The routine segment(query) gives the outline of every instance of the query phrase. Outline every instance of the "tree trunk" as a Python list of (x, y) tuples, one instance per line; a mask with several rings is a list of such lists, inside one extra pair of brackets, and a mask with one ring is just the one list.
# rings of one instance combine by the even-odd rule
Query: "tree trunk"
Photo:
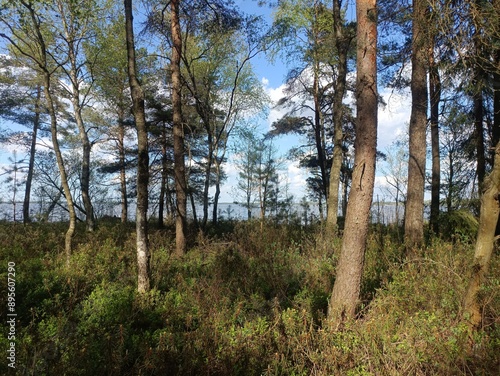
[(128, 220), (128, 204), (127, 191), (126, 174), (125, 151), (125, 142), (124, 144), (125, 135), (124, 114), (121, 110), (118, 116), (118, 147), (119, 157), (120, 179), (121, 208), (121, 222), (125, 224)]
[(429, 67), (429, 91), (431, 112), (430, 115), (431, 137), (432, 161), (431, 199), (430, 218), (430, 225), (434, 233), (437, 234), (439, 230), (440, 195), (440, 183), (441, 179), (440, 164), (439, 125), (439, 108), (441, 97), (441, 83), (437, 65), (434, 60), (434, 48), (429, 49), (429, 58), (430, 62)]
[(67, 203), (69, 218), (69, 226), (65, 238), (66, 265), (69, 267), (70, 263), (70, 258), (72, 251), (72, 241), (76, 225), (76, 215), (70, 188), (68, 181), (63, 159), (57, 136), (58, 135), (57, 124), (57, 117), (55, 107), (52, 96), (51, 89), (50, 74), (47, 70), (44, 74), (44, 90), (48, 109), (51, 120), (51, 136), (54, 150), (61, 179), (61, 183)]
[(89, 192), (90, 180), (90, 160), (91, 146), (82, 116), (82, 106), (80, 100), (80, 81), (78, 75), (79, 68), (77, 60), (77, 48), (75, 44), (80, 41), (75, 40), (75, 32), (76, 22), (74, 19), (75, 15), (70, 11), (70, 14), (65, 14), (64, 4), (59, 0), (57, 4), (60, 13), (62, 22), (64, 26), (65, 40), (67, 44), (68, 51), (68, 58), (70, 66), (67, 72), (71, 83), (71, 100), (73, 107), (73, 112), (78, 129), (82, 147), (82, 162), (80, 180), (80, 187), (85, 210), (87, 231), (92, 232), (95, 228), (94, 212)]
[(213, 137), (212, 137), (210, 128), (207, 124), (206, 128), (207, 134), (208, 153), (205, 170), (205, 177), (203, 195), (203, 210), (202, 229), (205, 230), (208, 219), (209, 194), (212, 164), (213, 164), (213, 156), (214, 152), (213, 147)]
[(161, 146), (162, 148), (161, 155), (162, 167), (161, 172), (160, 193), (158, 211), (158, 226), (160, 229), (164, 229), (164, 211), (166, 195), (167, 173), (168, 164), (167, 163), (167, 146), (166, 125), (163, 123), (161, 140), (162, 144)]
[(147, 220), (148, 206), (149, 159), (147, 127), (145, 114), (144, 101), (144, 94), (141, 86), (138, 80), (137, 75), (134, 34), (133, 27), (132, 0), (124, 0), (125, 10), (126, 33), (129, 81), (133, 106), (133, 113), (136, 125), (138, 149), (137, 182), (136, 236), (137, 257), (138, 269), (138, 291), (142, 293), (146, 292), (150, 290), (150, 255), (148, 243), (148, 224)]
[(409, 153), (407, 199), (405, 210), (405, 236), (407, 243), (407, 252), (410, 257), (423, 243), (424, 237), (423, 224), (425, 178), (426, 149), (427, 102), (428, 98), (426, 65), (427, 57), (425, 25), (427, 10), (427, 2), (423, 0), (414, 0), (413, 5), (412, 38), (412, 75), (411, 82), (412, 104), (409, 131)]
[(334, 145), (332, 166), (330, 171), (327, 208), (327, 219), (326, 224), (327, 236), (330, 240), (335, 236), (337, 229), (337, 224), (339, 201), (339, 192), (340, 180), (343, 157), (342, 143), (343, 139), (343, 100), (346, 90), (347, 64), (347, 56), (351, 42), (350, 36), (345, 35), (341, 12), (341, 7), (340, 0), (334, 0), (333, 5), (333, 29), (337, 52), (337, 76), (335, 84), (332, 107), (333, 111)]
[(41, 93), (42, 89), (40, 85), (37, 85), (36, 91), (35, 110), (35, 119), (34, 117), (32, 136), (30, 150), (30, 155), (25, 189), (25, 193), (23, 205), (23, 223), (26, 224), (31, 222), (30, 215), (30, 203), (31, 189), (33, 177), (35, 159), (36, 151), (37, 133), (40, 125), (40, 116), (41, 108), (40, 110)]
[(495, 154), (493, 170), (484, 182), (484, 186), (485, 190), (481, 197), (481, 205), (479, 227), (475, 248), (474, 260), (471, 266), (471, 273), (469, 285), (465, 296), (464, 315), (470, 329), (478, 329), (482, 324), (481, 304), (479, 297), (479, 291), (485, 279), (494, 247), (495, 233), (500, 211), (499, 199), (500, 195), (500, 143), (497, 143)]
[(58, 139), (58, 133), (57, 114), (51, 90), (51, 74), (48, 68), (47, 57), (47, 50), (44, 38), (40, 26), (38, 18), (30, 4), (23, 2), (23, 5), (28, 9), (36, 35), (36, 41), (37, 41), (41, 56), (34, 58), (39, 66), (43, 73), (43, 85), (47, 108), (50, 118), (50, 122), (51, 138), (61, 180), (61, 183), (67, 203), (69, 218), (69, 225), (65, 237), (66, 266), (69, 267), (72, 250), (72, 241), (76, 225), (76, 214), (70, 188)]
[(218, 220), (218, 203), (221, 191), (220, 187), (221, 173), (221, 163), (220, 161), (216, 159), (215, 164), (216, 170), (216, 174), (215, 191), (213, 205), (212, 219), (213, 225), (216, 225)]
[(354, 317), (359, 297), (369, 221), (370, 208), (372, 203), (375, 173), (377, 134), (377, 59), (376, 55), (377, 41), (377, 9), (376, 0), (357, 0), (356, 5), (357, 23), (357, 84), (356, 89), (357, 109), (355, 149), (355, 163), (347, 210), (344, 234), (341, 251), (337, 268), (336, 277), (329, 306), (328, 316), (333, 322), (340, 323), (346, 319)]
[(185, 172), (184, 149), (184, 135), (182, 123), (181, 92), (181, 78), (180, 65), (182, 50), (182, 39), (179, 16), (179, 4), (180, 0), (171, 0), (170, 4), (171, 8), (171, 26), (173, 46), (172, 51), (172, 95), (173, 117), (174, 164), (174, 173), (176, 189), (177, 206), (176, 227), (176, 253), (180, 255), (184, 254), (186, 250), (186, 194), (187, 192)]

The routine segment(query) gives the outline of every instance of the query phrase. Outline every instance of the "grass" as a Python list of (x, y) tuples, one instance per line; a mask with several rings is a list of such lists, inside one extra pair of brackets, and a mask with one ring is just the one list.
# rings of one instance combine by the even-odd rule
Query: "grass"
[[(433, 237), (421, 257), (411, 262), (402, 262), (402, 247), (393, 229), (379, 226), (372, 229), (368, 243), (359, 316), (341, 328), (331, 327), (325, 318), (328, 301), (335, 277), (336, 254), (340, 243), (325, 244), (321, 228), (267, 225), (262, 231), (258, 223), (226, 222), (210, 230), (206, 236), (193, 235), (190, 251), (182, 259), (173, 255), (173, 229), (153, 230), (150, 237), (152, 256), (152, 291), (145, 295), (138, 295), (135, 290), (136, 279), (134, 226), (104, 222), (94, 234), (88, 234), (78, 227), (70, 269), (64, 266), (63, 243), (64, 224), (33, 224), (28, 226), (0, 223), (1, 278), (5, 281), (8, 261), (16, 262), (16, 373), (20, 375), (178, 375), (500, 375), (500, 262), (498, 253), (494, 256), (487, 282), (482, 291), (484, 326), (475, 338), (470, 338), (461, 318), (462, 299), (467, 283), (467, 270), (473, 254), (471, 242), (462, 235), (449, 240)], [(6, 284), (2, 282), (1, 305), (6, 306)], [(1, 348), (8, 349), (7, 335), (0, 338)], [(8, 374), (6, 362), (1, 362), (0, 373)]]

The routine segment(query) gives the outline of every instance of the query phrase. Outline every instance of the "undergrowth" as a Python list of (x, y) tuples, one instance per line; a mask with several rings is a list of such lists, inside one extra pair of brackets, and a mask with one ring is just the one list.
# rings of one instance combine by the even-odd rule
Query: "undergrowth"
[[(172, 230), (151, 230), (152, 291), (142, 295), (136, 293), (136, 273), (133, 225), (103, 224), (93, 235), (78, 229), (70, 268), (66, 268), (63, 247), (64, 224), (0, 225), (1, 278), (6, 282), (7, 262), (16, 262), (16, 375), (394, 375), (500, 375), (500, 256), (494, 255), (487, 282), (481, 293), (484, 317), (483, 329), (471, 339), (461, 318), (462, 299), (467, 283), (467, 271), (474, 251), (470, 242), (455, 237), (452, 242), (433, 238), (421, 256), (409, 262), (403, 261), (401, 244), (392, 229), (379, 227), (372, 229), (368, 243), (359, 316), (340, 327), (332, 326), (326, 319), (328, 300), (335, 277), (336, 256), (341, 243), (325, 244), (321, 228), (266, 225), (231, 222), (210, 230), (207, 235), (196, 235), (193, 246), (183, 258), (173, 256), (174, 242)], [(6, 284), (2, 282), (1, 305), (6, 306)], [(0, 340), (3, 350), (9, 347), (4, 334)], [(5, 360), (0, 367), (0, 374), (8, 371)]]

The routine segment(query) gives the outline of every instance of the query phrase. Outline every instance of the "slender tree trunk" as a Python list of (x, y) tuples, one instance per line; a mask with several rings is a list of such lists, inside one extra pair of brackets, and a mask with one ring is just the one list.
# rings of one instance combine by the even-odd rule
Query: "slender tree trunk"
[(30, 150), (30, 155), (27, 175), (26, 182), (24, 199), (23, 206), (23, 223), (26, 224), (31, 222), (30, 215), (30, 204), (31, 188), (32, 184), (36, 151), (37, 134), (40, 124), (40, 114), (41, 110), (40, 106), (42, 89), (40, 85), (37, 85), (36, 89), (35, 112)]
[(355, 163), (347, 210), (344, 234), (332, 295), (329, 304), (328, 316), (333, 322), (340, 323), (346, 319), (354, 317), (359, 298), (369, 222), (369, 217), (373, 194), (375, 174), (377, 134), (377, 49), (377, 5), (376, 0), (357, 0), (356, 4), (357, 26), (357, 84), (356, 89), (357, 109), (355, 149)]
[(134, 34), (133, 27), (132, 0), (124, 0), (125, 11), (126, 33), (129, 81), (133, 106), (133, 114), (135, 119), (138, 143), (137, 187), (136, 231), (137, 262), (138, 264), (138, 291), (142, 293), (146, 292), (150, 290), (150, 255), (148, 241), (148, 223), (147, 219), (148, 207), (149, 158), (147, 127), (145, 114), (144, 99), (144, 93), (137, 77)]
[(429, 70), (429, 91), (431, 112), (430, 115), (431, 139), (432, 159), (431, 201), (430, 216), (430, 225), (434, 233), (437, 234), (439, 230), (440, 195), (440, 183), (441, 179), (440, 164), (439, 125), (439, 108), (441, 97), (441, 83), (437, 65), (434, 60), (434, 47), (433, 45), (429, 52), (430, 59)]
[(55, 155), (61, 179), (61, 183), (67, 203), (69, 218), (69, 226), (65, 238), (66, 265), (69, 267), (72, 250), (72, 241), (76, 225), (76, 215), (71, 192), (67, 177), (63, 159), (58, 140), (57, 117), (55, 107), (52, 96), (51, 89), (50, 74), (45, 71), (44, 78), (44, 90), (48, 109), (51, 120), (51, 136)]
[(314, 70), (313, 94), (314, 106), (314, 131), (316, 147), (320, 171), (321, 180), (322, 184), (321, 191), (325, 198), (327, 197), (328, 181), (326, 172), (325, 161), (325, 155), (324, 148), (322, 140), (322, 130), (323, 124), (321, 116), (321, 111), (319, 95), (319, 62)]
[(83, 121), (81, 114), (81, 109), (79, 101), (80, 94), (78, 89), (74, 86), (73, 93), (73, 104), (75, 119), (79, 130), (80, 138), (82, 145), (82, 163), (80, 179), (80, 187), (82, 196), (82, 200), (84, 205), (86, 218), (86, 229), (90, 232), (94, 231), (95, 227), (95, 223), (94, 212), (89, 191), (90, 183), (90, 162), (91, 146)]
[(337, 75), (332, 103), (333, 113), (334, 140), (333, 157), (329, 180), (326, 229), (328, 238), (334, 237), (337, 231), (337, 224), (339, 201), (339, 192), (340, 180), (343, 157), (342, 143), (343, 139), (343, 129), (342, 127), (344, 111), (343, 100), (346, 90), (347, 66), (347, 56), (351, 42), (350, 36), (345, 35), (345, 27), (342, 20), (340, 0), (333, 0), (333, 29), (337, 52)]
[(214, 225), (216, 225), (218, 220), (218, 203), (221, 191), (220, 187), (221, 171), (221, 165), (220, 161), (216, 160), (215, 164), (216, 170), (216, 174), (215, 191), (213, 205), (212, 221)]
[(474, 261), (471, 266), (471, 275), (467, 291), (465, 296), (464, 315), (470, 329), (478, 329), (482, 322), (481, 303), (479, 299), (479, 291), (485, 280), (494, 247), (495, 233), (500, 211), (500, 143), (497, 143), (495, 154), (493, 170), (484, 182), (484, 186), (485, 190), (481, 197), (481, 208), (478, 234), (475, 247)]
[(61, 19), (64, 26), (65, 40), (67, 44), (68, 51), (69, 69), (68, 74), (71, 84), (71, 100), (73, 107), (73, 112), (78, 129), (82, 147), (82, 162), (80, 180), (80, 187), (85, 210), (87, 231), (92, 232), (95, 228), (95, 224), (94, 213), (89, 192), (90, 180), (90, 160), (91, 146), (82, 116), (82, 106), (80, 100), (81, 95), (80, 90), (80, 83), (78, 75), (79, 69), (77, 59), (77, 48), (74, 44), (79, 42), (75, 40), (74, 29), (76, 24), (74, 20), (75, 15), (72, 13), (66, 15), (63, 3), (59, 0), (57, 4), (61, 15)]
[(186, 196), (187, 190), (186, 183), (184, 153), (184, 135), (182, 123), (181, 92), (181, 78), (180, 65), (182, 50), (182, 39), (179, 16), (179, 6), (180, 0), (171, 0), (170, 4), (171, 10), (171, 27), (173, 44), (172, 51), (172, 95), (173, 117), (174, 162), (174, 173), (176, 188), (177, 205), (176, 228), (176, 254), (181, 255), (186, 252)]
[(427, 0), (413, 0), (412, 40), (412, 75), (411, 82), (412, 104), (409, 131), (409, 156), (408, 175), (407, 198), (405, 210), (405, 236), (407, 243), (407, 252), (409, 257), (423, 244), (424, 236), (423, 224), (425, 178), (426, 149), (427, 102), (428, 98), (427, 89), (427, 75), (426, 68), (427, 56), (425, 24), (427, 9)]
[(76, 225), (76, 214), (70, 188), (58, 139), (58, 126), (56, 109), (52, 95), (51, 88), (51, 74), (48, 68), (47, 57), (47, 49), (43, 35), (40, 28), (39, 20), (35, 12), (30, 3), (22, 2), (23, 5), (28, 9), (34, 30), (36, 35), (35, 37), (38, 44), (40, 55), (34, 58), (43, 73), (43, 85), (47, 108), (50, 118), (50, 122), (51, 138), (61, 180), (61, 183), (67, 203), (69, 218), (69, 225), (65, 237), (66, 266), (69, 267), (72, 250), (72, 241)]
[(211, 134), (211, 131), (209, 126), (206, 127), (208, 137), (207, 135), (208, 152), (205, 170), (205, 177), (203, 195), (203, 210), (202, 229), (205, 229), (207, 224), (208, 218), (209, 194), (210, 183), (211, 177), (211, 172), (213, 161), (213, 156), (214, 152), (213, 145), (213, 138)]
[(158, 227), (163, 230), (164, 227), (164, 210), (166, 194), (167, 174), (168, 165), (167, 162), (167, 143), (166, 128), (165, 124), (163, 124), (161, 140), (162, 142), (162, 150), (161, 155), (162, 167), (161, 174), (160, 193), (158, 211)]
[(118, 116), (118, 145), (120, 176), (120, 183), (121, 205), (121, 222), (125, 224), (128, 220), (128, 204), (127, 191), (126, 172), (125, 149), (125, 135), (124, 114), (121, 110)]

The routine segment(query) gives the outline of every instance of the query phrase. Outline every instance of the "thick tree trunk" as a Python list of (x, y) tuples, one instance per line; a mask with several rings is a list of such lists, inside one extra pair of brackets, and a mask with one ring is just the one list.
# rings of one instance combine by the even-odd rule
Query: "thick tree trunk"
[(426, 65), (427, 55), (425, 25), (425, 19), (427, 12), (427, 2), (423, 0), (413, 0), (412, 42), (412, 76), (411, 81), (412, 103), (409, 131), (409, 153), (407, 199), (405, 210), (405, 236), (407, 244), (407, 252), (409, 256), (419, 247), (423, 244), (424, 236), (424, 202), (426, 151), (427, 100), (428, 102)]
[(471, 330), (472, 329), (478, 329), (482, 322), (481, 303), (479, 299), (479, 291), (485, 279), (494, 247), (495, 233), (500, 211), (500, 143), (497, 143), (495, 154), (493, 170), (484, 182), (484, 186), (485, 190), (481, 197), (481, 206), (479, 228), (475, 248), (474, 260), (470, 268), (471, 272), (470, 280), (465, 297), (464, 306), (464, 316)]
[(361, 281), (369, 222), (369, 217), (373, 194), (375, 171), (377, 135), (377, 59), (376, 55), (377, 43), (377, 9), (376, 0), (357, 0), (356, 5), (357, 23), (357, 85), (356, 89), (357, 103), (356, 135), (355, 146), (355, 163), (347, 210), (347, 214), (341, 251), (337, 268), (336, 277), (329, 306), (328, 316), (333, 322), (340, 323), (346, 319), (354, 317), (359, 298)]
[(181, 91), (181, 78), (180, 65), (182, 50), (182, 39), (179, 16), (179, 4), (180, 0), (171, 0), (170, 4), (171, 10), (171, 27), (173, 44), (172, 51), (172, 95), (173, 117), (174, 164), (174, 173), (176, 189), (177, 206), (176, 227), (176, 254), (181, 255), (186, 252), (186, 196), (187, 192), (185, 171), (184, 150), (184, 133), (182, 124)]
[(431, 197), (430, 220), (430, 225), (434, 233), (437, 234), (439, 230), (440, 195), (440, 184), (441, 180), (440, 163), (439, 126), (439, 108), (441, 97), (441, 83), (437, 65), (435, 64), (434, 57), (434, 53), (433, 48), (429, 50), (430, 57), (429, 72), (429, 91), (431, 112), (430, 115), (431, 137), (432, 161)]
[(147, 127), (145, 115), (144, 98), (144, 94), (137, 77), (133, 24), (132, 5), (132, 0), (124, 0), (125, 12), (126, 31), (129, 81), (133, 106), (133, 114), (135, 119), (138, 143), (137, 187), (136, 231), (137, 262), (138, 264), (138, 291), (142, 293), (146, 292), (150, 290), (150, 255), (148, 243), (148, 224), (147, 220), (148, 206), (149, 159)]
[(339, 201), (339, 192), (340, 180), (343, 157), (342, 143), (343, 141), (343, 100), (346, 90), (347, 66), (347, 56), (351, 42), (351, 38), (345, 34), (343, 21), (342, 20), (340, 0), (334, 0), (333, 5), (333, 29), (337, 52), (337, 76), (335, 84), (332, 107), (333, 111), (334, 143), (332, 167), (330, 172), (327, 207), (327, 218), (326, 225), (327, 235), (329, 239), (335, 236), (337, 229), (337, 224)]
[(36, 89), (35, 110), (35, 119), (34, 117), (32, 136), (30, 150), (30, 155), (27, 175), (25, 188), (25, 192), (23, 206), (23, 223), (26, 224), (31, 222), (30, 213), (30, 205), (31, 189), (33, 177), (35, 159), (36, 151), (37, 133), (40, 125), (40, 114), (41, 110), (40, 105), (42, 88), (38, 84)]

